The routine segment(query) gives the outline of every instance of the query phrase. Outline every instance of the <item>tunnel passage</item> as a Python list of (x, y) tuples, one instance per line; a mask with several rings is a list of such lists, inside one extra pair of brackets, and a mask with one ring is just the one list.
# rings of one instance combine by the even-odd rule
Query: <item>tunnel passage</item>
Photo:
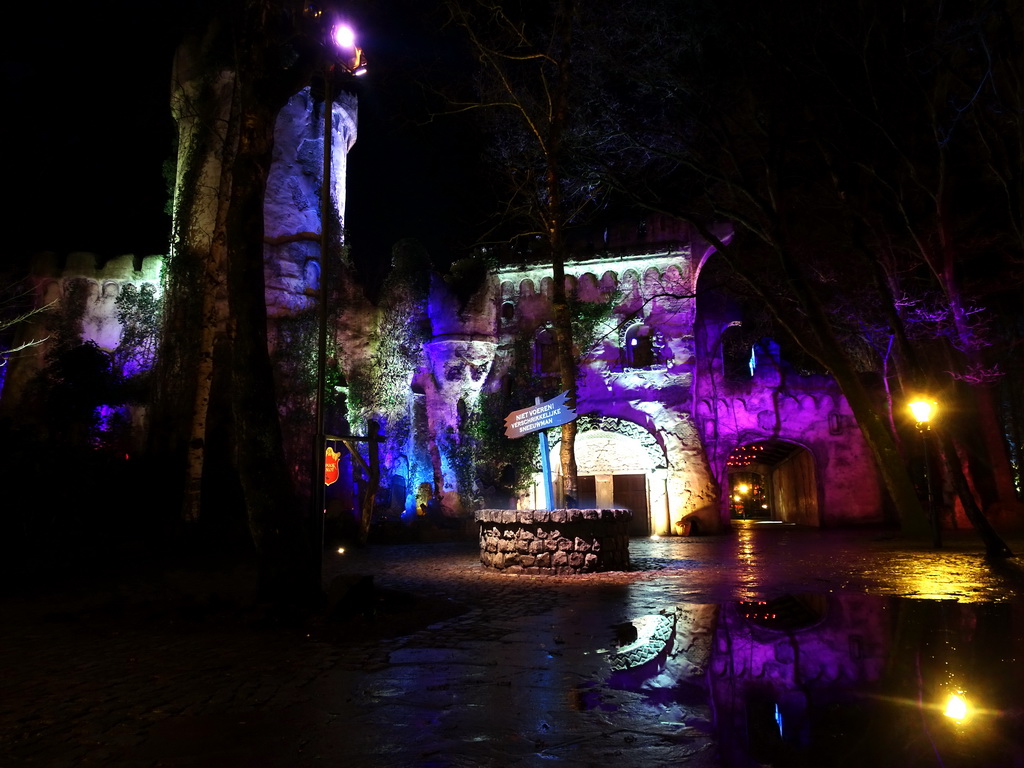
[(727, 461), (730, 519), (771, 520), (820, 527), (819, 498), (814, 458), (807, 449), (797, 444), (780, 440), (769, 440), (743, 444), (734, 449)]

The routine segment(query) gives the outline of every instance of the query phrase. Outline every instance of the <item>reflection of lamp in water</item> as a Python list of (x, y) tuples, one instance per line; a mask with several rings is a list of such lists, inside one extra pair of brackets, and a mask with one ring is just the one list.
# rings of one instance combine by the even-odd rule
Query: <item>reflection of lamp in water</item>
[(955, 693), (951, 693), (947, 699), (946, 706), (943, 714), (959, 723), (964, 722), (970, 718), (971, 710), (965, 697), (961, 691)]
[(924, 479), (927, 503), (927, 513), (931, 521), (933, 536), (933, 544), (936, 548), (941, 547), (941, 537), (940, 526), (937, 512), (934, 508), (928, 451), (928, 437), (926, 433), (930, 431), (930, 422), (935, 413), (937, 405), (933, 400), (920, 399), (910, 402), (908, 406), (916, 422), (916, 426), (921, 436), (924, 466)]

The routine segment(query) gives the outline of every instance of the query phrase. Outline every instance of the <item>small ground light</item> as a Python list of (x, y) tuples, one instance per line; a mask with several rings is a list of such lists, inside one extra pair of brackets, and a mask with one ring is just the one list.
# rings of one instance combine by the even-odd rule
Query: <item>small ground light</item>
[(345, 548), (343, 547), (339, 547), (337, 550), (338, 554), (344, 554), (345, 552)]
[(660, 536), (657, 534), (652, 534), (650, 537), (651, 540), (656, 540), (660, 539)]

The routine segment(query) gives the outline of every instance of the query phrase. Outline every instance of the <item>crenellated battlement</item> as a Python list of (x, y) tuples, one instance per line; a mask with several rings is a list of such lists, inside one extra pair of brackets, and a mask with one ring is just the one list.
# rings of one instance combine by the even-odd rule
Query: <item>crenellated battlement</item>
[[(565, 264), (565, 289), (585, 301), (595, 301), (617, 292), (644, 297), (669, 292), (692, 295), (695, 281), (696, 269), (690, 249), (682, 245), (662, 250), (622, 255), (605, 255), (570, 261)], [(550, 265), (536, 265), (498, 268), (495, 274), (501, 285), (501, 301), (531, 300), (541, 296), (550, 301), (553, 289)]]

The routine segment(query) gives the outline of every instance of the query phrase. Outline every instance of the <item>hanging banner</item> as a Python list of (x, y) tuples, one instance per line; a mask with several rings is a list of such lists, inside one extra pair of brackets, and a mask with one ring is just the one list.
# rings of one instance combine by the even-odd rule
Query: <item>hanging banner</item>
[(569, 394), (567, 390), (551, 400), (523, 409), (511, 412), (505, 419), (505, 436), (512, 439), (521, 437), (530, 433), (562, 425), (575, 420), (577, 416), (574, 410), (568, 407), (565, 402)]
[(325, 475), (324, 482), (327, 487), (338, 481), (340, 475), (339, 460), (342, 455), (340, 452), (335, 452), (332, 447), (327, 447), (325, 454)]

